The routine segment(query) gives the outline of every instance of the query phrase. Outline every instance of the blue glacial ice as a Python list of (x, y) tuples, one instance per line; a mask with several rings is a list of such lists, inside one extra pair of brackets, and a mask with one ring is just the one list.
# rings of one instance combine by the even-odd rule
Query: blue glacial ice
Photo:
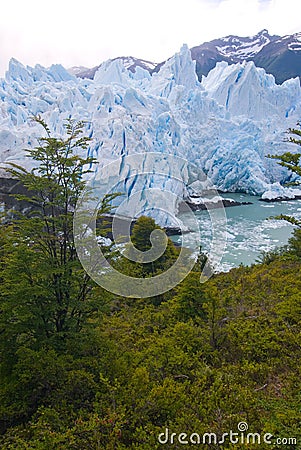
[(182, 198), (189, 197), (191, 183), (196, 186), (192, 164), (202, 169), (218, 189), (230, 192), (241, 191), (252, 194), (264, 194), (270, 197), (279, 193), (279, 187), (288, 177), (287, 171), (265, 156), (269, 154), (276, 154), (294, 150), (294, 145), (284, 142), (286, 129), (294, 127), (301, 118), (301, 91), (299, 79), (288, 80), (281, 85), (276, 85), (273, 76), (266, 74), (263, 69), (256, 68), (252, 62), (231, 65), (221, 62), (199, 83), (188, 46), (183, 46), (180, 51), (166, 62), (159, 71), (151, 76), (148, 71), (138, 67), (134, 74), (125, 68), (121, 60), (107, 61), (96, 72), (94, 80), (76, 78), (60, 65), (54, 65), (47, 69), (39, 65), (33, 68), (24, 66), (13, 58), (4, 79), (0, 80), (0, 165), (13, 162), (30, 167), (31, 162), (25, 156), (24, 149), (36, 145), (41, 133), (40, 127), (29, 119), (39, 113), (46, 121), (56, 135), (64, 133), (63, 122), (68, 117), (86, 121), (87, 133), (92, 139), (88, 153), (98, 159), (100, 167), (119, 158), (122, 166), (127, 155), (150, 152), (180, 156), (187, 161), (186, 167), (182, 168), (183, 188), (179, 188), (178, 181), (166, 180), (155, 176), (148, 182), (141, 181), (127, 166), (127, 180), (124, 184), (125, 191), (149, 189), (150, 183), (160, 189), (172, 189)]

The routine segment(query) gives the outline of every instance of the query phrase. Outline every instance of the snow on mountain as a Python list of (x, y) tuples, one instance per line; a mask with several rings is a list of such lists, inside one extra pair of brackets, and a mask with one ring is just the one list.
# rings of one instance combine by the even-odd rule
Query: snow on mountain
[(235, 64), (239, 62), (252, 60), (267, 46), (279, 38), (281, 36), (270, 35), (265, 28), (254, 36), (247, 37), (243, 37), (231, 35), (210, 41), (202, 44), (191, 49), (192, 58), (196, 61), (196, 70), (200, 81), (203, 75), (207, 76), (210, 70), (212, 70), (218, 62), (224, 61), (230, 64)]
[(249, 37), (228, 36), (217, 41), (216, 47), (221, 54), (226, 57), (232, 59), (233, 62), (238, 62), (242, 61), (247, 60), (254, 57), (265, 46), (275, 38), (269, 35), (268, 30), (264, 29), (255, 36)]
[(124, 67), (133, 72), (137, 69), (135, 68), (140, 67), (151, 72), (152, 71), (154, 70), (157, 65), (156, 63), (132, 57), (120, 57), (118, 58), (114, 58), (119, 60), (123, 63)]
[[(276, 45), (279, 49), (279, 46), (284, 47), (287, 49), (290, 49), (291, 51), (295, 51), (295, 46), (298, 47), (301, 41), (301, 32), (291, 35), (287, 35), (279, 38), (280, 39), (275, 40), (275, 47)], [(297, 50), (298, 52), (299, 48), (297, 48)]]
[[(148, 70), (138, 66), (132, 73), (120, 59), (107, 61), (96, 71), (94, 80), (77, 78), (58, 65), (46, 69), (40, 66), (29, 68), (12, 59), (5, 79), (0, 80), (0, 163), (14, 162), (29, 166), (30, 162), (22, 149), (35, 146), (42, 132), (38, 125), (30, 121), (31, 116), (39, 114), (45, 119), (54, 133), (61, 134), (63, 130), (63, 121), (68, 117), (87, 121), (86, 131), (92, 139), (88, 153), (99, 160), (99, 167), (118, 158), (137, 153), (159, 152), (163, 155), (176, 155), (188, 161), (180, 170), (183, 183), (154, 174), (147, 180), (135, 176), (130, 167), (120, 167), (120, 171), (128, 171), (122, 187), (125, 192), (141, 191), (141, 198), (146, 199), (148, 189), (153, 186), (163, 190), (168, 186), (181, 198), (188, 197), (189, 187), (195, 180), (189, 162), (202, 168), (219, 189), (226, 191), (243, 191), (255, 194), (261, 194), (270, 190), (271, 184), (283, 181), (287, 176), (287, 172), (265, 156), (269, 153), (281, 153), (287, 149), (291, 149), (291, 145), (283, 142), (284, 132), (301, 118), (301, 89), (298, 79), (288, 81), (279, 86), (271, 75), (267, 75), (263, 69), (256, 68), (252, 62), (232, 65), (221, 61), (200, 84), (195, 73), (195, 63), (187, 46), (183, 46), (180, 52), (165, 63), (158, 72), (151, 75)], [(154, 216), (163, 225), (168, 224), (169, 219), (156, 212)], [(144, 199), (144, 208), (149, 204)], [(178, 206), (175, 200), (174, 209)]]
[[(230, 64), (234, 64), (245, 61), (253, 61), (257, 67), (261, 67), (265, 69), (267, 73), (274, 75), (276, 83), (280, 84), (284, 81), (297, 76), (301, 79), (301, 68), (300, 37), (301, 33), (281, 37), (277, 35), (270, 35), (268, 30), (264, 29), (253, 36), (243, 37), (232, 35), (212, 40), (196, 46), (191, 49), (192, 58), (196, 65), (196, 72), (200, 81), (215, 67), (218, 62), (224, 61)], [(134, 73), (138, 67), (149, 71), (151, 74), (159, 71), (166, 61), (157, 64), (152, 62), (130, 56), (121, 56), (110, 61), (120, 60), (123, 66), (130, 71)], [(93, 79), (95, 74), (102, 64), (92, 68), (75, 67), (68, 70), (71, 74), (81, 78)]]
[(297, 52), (301, 50), (301, 33), (297, 33), (292, 36), (293, 39), (288, 42), (288, 48), (290, 51)]
[(152, 73), (157, 66), (157, 63), (152, 62), (145, 60), (129, 56), (125, 57), (121, 57), (115, 58), (111, 60), (106, 61), (98, 66), (94, 67), (90, 69), (84, 68), (79, 71), (77, 67), (69, 69), (70, 73), (75, 75), (80, 78), (84, 78), (93, 79), (97, 71), (100, 70), (103, 64), (107, 65), (110, 62), (120, 61), (123, 66), (130, 71), (134, 73), (138, 69), (136, 68), (141, 68), (148, 71)]
[(262, 48), (262, 49), (253, 59), (256, 66), (264, 68), (268, 73), (272, 73), (275, 77), (277, 83), (280, 84), (289, 79), (297, 76), (301, 79), (301, 40), (300, 42), (301, 33), (296, 33), (296, 34), (284, 36), (274, 40)]
[(73, 66), (68, 69), (68, 72), (72, 75), (76, 76), (80, 76), (80, 74), (89, 70), (90, 69), (84, 66)]

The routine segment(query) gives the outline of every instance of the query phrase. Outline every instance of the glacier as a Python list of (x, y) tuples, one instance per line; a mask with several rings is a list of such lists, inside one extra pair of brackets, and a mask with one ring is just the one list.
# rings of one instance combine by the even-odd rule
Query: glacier
[[(181, 50), (164, 64), (158, 73), (151, 74), (139, 66), (133, 74), (119, 59), (105, 61), (100, 67), (93, 80), (77, 78), (60, 65), (54, 65), (48, 68), (37, 65), (31, 69), (12, 58), (5, 76), (0, 82), (0, 176), (7, 176), (3, 167), (11, 162), (30, 168), (32, 163), (25, 155), (25, 149), (36, 145), (42, 131), (38, 125), (30, 120), (32, 116), (41, 115), (55, 135), (62, 135), (64, 131), (63, 123), (66, 118), (85, 121), (86, 134), (92, 139), (88, 151), (89, 155), (97, 158), (100, 167), (119, 159), (121, 166), (128, 155), (155, 152), (164, 155), (174, 155), (187, 161), (186, 167), (181, 170), (183, 186), (170, 178), (168, 182), (169, 189), (175, 191), (180, 199), (188, 199), (193, 185), (194, 192), (198, 193), (197, 185), (193, 167), (199, 167), (219, 190), (227, 192), (242, 192), (273, 197), (273, 187), (279, 194), (279, 184), (289, 179), (289, 174), (273, 160), (266, 158), (266, 154), (280, 154), (286, 151), (295, 151), (294, 146), (284, 141), (287, 128), (296, 126), (301, 117), (301, 91), (299, 78), (288, 80), (281, 85), (276, 84), (274, 78), (255, 66), (253, 62), (244, 62), (232, 65), (220, 61), (199, 83), (189, 49), (185, 44)], [(159, 189), (166, 190), (166, 181), (154, 174), (149, 182), (141, 182), (127, 166), (127, 177), (123, 187), (128, 196), (135, 189), (143, 190), (155, 186)], [(158, 219), (164, 226), (164, 219), (157, 214)]]

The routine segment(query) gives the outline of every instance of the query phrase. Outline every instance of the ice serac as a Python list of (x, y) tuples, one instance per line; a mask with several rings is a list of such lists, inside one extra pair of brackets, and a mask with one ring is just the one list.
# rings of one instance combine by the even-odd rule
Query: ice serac
[(296, 107), (300, 113), (301, 92), (300, 83), (298, 78), (288, 80), (281, 85), (277, 85), (273, 76), (268, 74), (262, 69), (255, 66), (253, 62), (244, 63), (229, 66), (226, 62), (220, 62), (216, 66), (207, 76), (203, 78), (202, 84), (209, 95), (222, 105), (230, 112), (232, 116), (243, 116), (249, 119), (256, 120), (266, 120), (270, 117), (278, 116), (282, 120), (283, 117), (287, 117), (296, 113)]
[(185, 86), (185, 89), (195, 89), (199, 84), (195, 69), (195, 63), (191, 57), (191, 53), (187, 45), (183, 45), (179, 53), (178, 53), (171, 58), (163, 65), (158, 73), (154, 73), (152, 77), (151, 90), (154, 94), (164, 97), (168, 97), (176, 86)]
[(10, 82), (14, 81), (23, 83), (29, 85), (35, 82), (59, 82), (74, 81), (77, 79), (71, 74), (60, 64), (55, 64), (47, 69), (38, 64), (33, 68), (28, 66), (26, 67), (16, 59), (12, 58), (9, 63), (9, 68), (5, 76), (7, 81)]
[(113, 84), (118, 84), (122, 86), (128, 85), (130, 78), (129, 71), (125, 68), (120, 59), (114, 60), (109, 60), (101, 65), (95, 74), (94, 78), (95, 84), (102, 84), (106, 85)]
[(279, 182), (275, 182), (277, 183), (273, 183), (269, 186), (267, 191), (262, 195), (261, 199), (265, 201), (272, 201), (282, 199), (290, 199), (301, 198), (301, 189), (295, 188), (289, 188), (282, 186), (281, 186)]
[(31, 74), (28, 70), (24, 65), (14, 58), (12, 58), (9, 63), (9, 68), (7, 72), (6, 73), (6, 77), (7, 81), (20, 81), (24, 82), (28, 84), (31, 84), (33, 80), (32, 79)]
[[(181, 50), (163, 65), (158, 73), (152, 74), (138, 66), (134, 72), (128, 70), (120, 59), (107, 61), (100, 67), (93, 80), (77, 78), (57, 64), (47, 69), (39, 65), (33, 68), (24, 66), (16, 60), (11, 61), (5, 79), (0, 80), (0, 166), (10, 161), (29, 166), (30, 162), (22, 149), (35, 146), (42, 131), (40, 127), (29, 120), (31, 116), (41, 114), (56, 135), (63, 133), (63, 121), (70, 116), (77, 120), (86, 120), (86, 133), (92, 138), (88, 152), (98, 160), (100, 167), (116, 159), (120, 160), (120, 173), (124, 174), (122, 188), (128, 199), (136, 192), (140, 192), (142, 205), (148, 210), (152, 208), (147, 199), (147, 191), (152, 187), (175, 192), (180, 200), (192, 194), (191, 185), (198, 186), (194, 178), (195, 167), (202, 169), (217, 187), (224, 191), (243, 191), (254, 194), (279, 192), (278, 184), (287, 180), (288, 173), (273, 160), (266, 158), (266, 154), (279, 154), (292, 149), (292, 144), (282, 142), (288, 127), (294, 127), (301, 118), (301, 95), (299, 79), (291, 79), (277, 86), (273, 77), (250, 63), (229, 64), (221, 62), (199, 83), (188, 46), (183, 46)], [(168, 173), (165, 179), (153, 173), (147, 181), (138, 175), (127, 161), (127, 155), (157, 152), (163, 155), (174, 155), (184, 158), (187, 162), (181, 170), (182, 184), (173, 179), (171, 168), (164, 166)], [(157, 211), (150, 211), (163, 226), (170, 220)]]

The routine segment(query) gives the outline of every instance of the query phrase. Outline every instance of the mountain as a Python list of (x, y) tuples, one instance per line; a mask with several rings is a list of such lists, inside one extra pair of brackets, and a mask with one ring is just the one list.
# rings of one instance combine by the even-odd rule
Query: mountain
[[(268, 30), (264, 29), (254, 36), (248, 37), (242, 37), (231, 35), (221, 38), (213, 40), (191, 48), (192, 59), (196, 62), (196, 71), (199, 81), (211, 71), (216, 65), (219, 62), (225, 61), (229, 64), (235, 64), (244, 61), (253, 61), (257, 67), (261, 67), (265, 69), (267, 73), (274, 75), (277, 84), (281, 84), (285, 80), (296, 77), (301, 78), (301, 33), (297, 33), (292, 35), (281, 37), (277, 35), (270, 35)], [(134, 72), (137, 66), (147, 70), (151, 73), (158, 72), (166, 61), (157, 64), (149, 61), (129, 56), (112, 59), (112, 61), (119, 59), (127, 69)], [(102, 64), (90, 69), (86, 68), (76, 67), (69, 69), (70, 73), (79, 77), (92, 79)]]
[(256, 55), (266, 46), (281, 37), (269, 35), (268, 31), (264, 29), (254, 36), (250, 37), (242, 37), (231, 35), (208, 42), (202, 44), (191, 49), (192, 59), (196, 61), (196, 71), (200, 80), (203, 74), (206, 76), (210, 70), (214, 68), (217, 62), (225, 61), (229, 64), (234, 64), (245, 60), (248, 61), (253, 60)]
[(297, 76), (301, 77), (301, 33), (297, 33), (292, 35), (273, 40), (265, 46), (254, 56), (253, 60), (256, 66), (264, 68), (268, 73), (272, 73), (275, 77), (277, 83), (280, 84), (286, 80)]
[[(283, 141), (287, 127), (294, 127), (301, 118), (301, 89), (299, 79), (291, 79), (278, 86), (273, 77), (250, 61), (228, 65), (224, 60), (218, 63), (200, 83), (195, 72), (195, 63), (187, 46), (183, 46), (181, 51), (168, 60), (157, 73), (150, 74), (148, 70), (138, 66), (134, 72), (125, 66), (122, 59), (107, 61), (96, 72), (93, 80), (75, 77), (58, 64), (48, 69), (41, 66), (27, 67), (15, 60), (11, 60), (5, 79), (0, 80), (0, 155), (1, 167), (10, 161), (31, 167), (23, 149), (37, 145), (42, 131), (38, 125), (31, 122), (29, 118), (40, 113), (55, 134), (62, 134), (64, 120), (68, 117), (85, 121), (86, 133), (92, 138), (87, 154), (97, 157), (99, 170), (107, 163), (117, 160), (116, 176), (122, 178), (119, 188), (127, 194), (124, 206), (126, 212), (132, 207), (130, 203), (131, 194), (139, 192), (141, 211), (150, 208), (150, 194), (153, 187), (165, 193), (169, 189), (175, 197), (169, 201), (175, 212), (180, 201), (189, 197), (192, 185), (198, 190), (193, 167), (202, 169), (219, 190), (235, 192), (242, 191), (254, 194), (270, 193), (289, 177), (286, 170), (277, 165), (275, 161), (265, 158), (266, 154), (278, 154), (292, 149), (292, 145)], [(147, 161), (149, 151), (162, 154), (162, 169), (168, 178), (160, 176), (161, 171), (149, 166), (151, 177), (146, 179), (137, 174), (135, 155), (139, 153)], [(167, 158), (184, 158), (175, 178), (174, 172), (175, 168)], [(157, 211), (152, 211), (153, 216), (163, 225), (170, 220)]]
[(210, 70), (214, 68), (218, 62), (226, 61), (229, 65), (244, 61), (253, 61), (257, 67), (264, 68), (266, 72), (272, 74), (275, 78), (277, 84), (280, 84), (287, 80), (298, 76), (301, 80), (301, 33), (297, 33), (292, 35), (281, 37), (277, 35), (270, 35), (265, 28), (253, 37), (241, 37), (232, 35), (204, 43), (191, 49), (192, 58), (196, 63), (196, 72), (200, 81), (203, 75), (207, 76)]
[[(129, 56), (125, 57), (121, 57), (115, 58), (108, 61), (113, 61), (120, 60), (125, 67), (132, 72), (135, 72), (136, 67), (140, 67), (149, 71), (149, 72), (153, 72), (157, 65), (157, 64), (152, 62), (137, 58)], [(80, 78), (84, 78), (93, 79), (96, 72), (100, 68), (101, 64), (90, 69), (82, 67), (81, 68), (75, 67), (69, 68), (69, 72), (79, 77)]]
[(84, 66), (74, 66), (70, 68), (69, 67), (68, 71), (71, 75), (80, 76), (81, 72), (82, 73), (90, 70), (92, 70)]
[(191, 49), (192, 58), (196, 61), (196, 69), (199, 79), (208, 74), (210, 70), (214, 68), (218, 62), (224, 61), (231, 65), (242, 61), (253, 61), (257, 67), (261, 67), (265, 69), (267, 73), (274, 75), (277, 84), (280, 84), (286, 80), (296, 77), (301, 77), (301, 33), (297, 33), (292, 35), (282, 37), (275, 35), (270, 35), (267, 30), (263, 30), (252, 37), (240, 37), (231, 35), (226, 37), (207, 42)]

